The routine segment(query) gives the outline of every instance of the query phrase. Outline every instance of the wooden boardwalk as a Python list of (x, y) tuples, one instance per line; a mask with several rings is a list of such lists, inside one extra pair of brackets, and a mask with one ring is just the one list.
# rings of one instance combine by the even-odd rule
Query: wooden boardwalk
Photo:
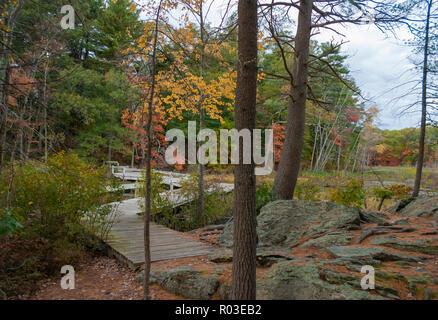
[[(137, 214), (142, 212), (138, 202), (144, 200), (141, 198), (134, 198), (117, 203), (113, 203), (117, 208), (117, 219), (110, 231), (106, 243), (110, 247), (113, 254), (132, 268), (136, 268), (144, 263), (144, 227), (143, 216)], [(190, 236), (184, 233), (175, 231), (155, 223), (151, 223), (150, 231), (151, 251), (151, 260), (155, 261), (186, 257), (190, 257), (208, 254), (212, 249), (212, 247), (194, 239)], [(168, 185), (170, 190), (159, 195), (166, 198), (172, 204), (174, 208), (188, 203), (193, 200), (185, 197), (179, 188), (183, 179), (187, 179), (190, 175), (179, 173), (169, 172), (154, 170), (156, 172), (161, 174), (164, 184)], [(137, 181), (141, 178), (143, 170), (121, 166), (112, 166), (112, 174), (117, 177), (125, 181)], [(207, 188), (206, 193), (220, 191), (226, 193), (231, 192), (234, 188), (234, 184), (220, 183), (216, 183), (214, 187)], [(126, 190), (136, 189), (135, 182), (121, 187)], [(115, 191), (108, 187), (108, 192)]]
[[(112, 174), (116, 177), (120, 178), (124, 181), (137, 181), (141, 179), (144, 170), (140, 169), (132, 168), (124, 166), (112, 166)], [(160, 174), (165, 185), (180, 187), (180, 180), (190, 176), (186, 174), (167, 171), (153, 170), (155, 172)]]
[[(117, 209), (119, 215), (116, 222), (109, 233), (108, 238), (105, 242), (110, 246), (112, 253), (132, 268), (137, 268), (144, 263), (144, 251), (143, 216), (136, 214), (142, 211), (138, 204), (138, 197), (120, 202)], [(197, 256), (207, 254), (212, 250), (212, 247), (194, 239), (190, 236), (181, 232), (178, 232), (151, 222), (150, 232), (151, 248), (151, 261), (157, 261), (177, 258)]]

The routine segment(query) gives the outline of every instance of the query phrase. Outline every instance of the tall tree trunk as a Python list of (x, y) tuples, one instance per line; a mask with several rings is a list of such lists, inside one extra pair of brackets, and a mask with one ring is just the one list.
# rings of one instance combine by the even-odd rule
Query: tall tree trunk
[(152, 125), (153, 102), (155, 93), (156, 58), (158, 33), (158, 27), (162, 1), (160, 1), (157, 10), (155, 21), (155, 25), (152, 56), (151, 81), (151, 87), (148, 105), (148, 117), (146, 131), (147, 140), (146, 163), (146, 168), (145, 191), (146, 189), (145, 202), (144, 227), (144, 252), (145, 256), (144, 279), (143, 286), (144, 284), (144, 300), (150, 300), (150, 292), (149, 288), (151, 263), (150, 246), (150, 228), (151, 206), (151, 162), (152, 136), (151, 131)]
[(0, 122), (0, 169), (5, 159), (6, 147), (7, 125), (7, 121), (9, 113), (8, 102), (8, 95), (10, 76), (10, 59), (12, 55), (11, 45), (13, 38), (16, 19), (23, 5), (27, 1), (23, 0), (14, 1), (14, 4), (4, 2), (5, 15), (2, 19), (4, 26), (8, 28), (10, 32), (3, 31), (1, 32), (0, 57), (0, 110), (1, 113)]
[(44, 71), (44, 80), (43, 95), (44, 115), (44, 158), (47, 163), (48, 155), (48, 142), (49, 144), (48, 137), (48, 109), (47, 88), (47, 80), (49, 61), (49, 56), (47, 52), (47, 47), (46, 50), (46, 58), (47, 58)]
[(297, 32), (295, 40), (295, 56), (292, 74), (293, 76), (290, 95), (291, 99), (288, 110), (288, 117), (285, 140), (274, 184), (274, 191), (277, 197), (281, 199), (292, 199), (299, 172), (303, 144), (305, 124), (305, 115), (307, 95), (308, 69), (309, 48), (311, 29), (311, 21), (313, 0), (301, 0), (298, 18), (298, 23)]
[(418, 157), (416, 165), (416, 176), (415, 180), (413, 193), (413, 197), (417, 197), (419, 194), (421, 183), (422, 172), (424, 161), (424, 149), (425, 145), (426, 125), (427, 101), (427, 84), (428, 66), (429, 44), (430, 14), (433, 0), (428, 1), (428, 9), (426, 21), (426, 28), (424, 48), (423, 72), (422, 87), (422, 109), (421, 124), (419, 144), (419, 148)]
[(0, 140), (1, 138), (0, 145), (0, 169), (3, 164), (5, 159), (6, 151), (6, 141), (8, 128), (8, 118), (9, 114), (8, 99), (8, 91), (10, 79), (10, 65), (8, 64), (4, 66), (6, 68), (5, 72), (5, 76), (2, 80), (3, 82), (1, 86), (2, 88), (2, 92), (1, 99), (0, 103), (2, 104), (1, 109), (2, 114), (1, 118), (0, 131)]
[[(256, 225), (256, 204), (255, 193), (256, 189), (255, 168), (254, 163), (248, 164), (243, 164), (243, 141), (239, 138), (239, 164), (235, 165), (234, 180), (235, 191), (234, 214), (234, 235), (232, 278), (232, 299), (256, 299), (256, 246), (257, 242)], [(238, 54), (235, 123), (237, 130), (248, 129), (252, 132), (256, 124), (257, 65), (257, 35), (258, 31), (257, 14), (257, 0), (239, 0), (238, 7)]]
[[(198, 191), (197, 214), (197, 221), (199, 228), (203, 222), (204, 216), (205, 207), (204, 190), (204, 176), (205, 166), (199, 162), (198, 167)], [(200, 4), (200, 33), (201, 41), (200, 64), (200, 73), (201, 79), (204, 79), (205, 55), (205, 36), (203, 10), (203, 0), (201, 0), (199, 6)], [(202, 89), (201, 89), (198, 109), (200, 116), (200, 123), (199, 128), (200, 132), (204, 127), (205, 123), (205, 114), (203, 106), (204, 99)]]

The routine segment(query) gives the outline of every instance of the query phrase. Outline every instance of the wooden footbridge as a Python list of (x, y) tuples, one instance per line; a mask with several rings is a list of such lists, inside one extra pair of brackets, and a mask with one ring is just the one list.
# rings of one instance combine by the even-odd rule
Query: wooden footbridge
[[(141, 179), (144, 170), (140, 169), (132, 168), (124, 166), (112, 166), (111, 170), (113, 175), (125, 181), (137, 181)], [(153, 171), (160, 174), (162, 178), (164, 184), (169, 185), (171, 190), (173, 189), (173, 186), (180, 187), (180, 183), (181, 179), (189, 178), (187, 174), (177, 173), (164, 171), (154, 170)]]
[[(144, 264), (144, 224), (142, 211), (140, 204), (145, 198), (134, 198), (111, 204), (116, 210), (116, 221), (112, 227), (105, 242), (110, 248), (110, 250), (118, 259), (127, 264), (132, 268), (136, 268)], [(151, 222), (150, 231), (150, 236), (151, 260), (156, 261), (187, 257), (197, 256), (207, 254), (212, 250), (211, 246), (204, 243), (185, 233), (176, 231)], [(181, 179), (186, 179), (188, 175), (177, 173), (160, 172), (163, 177), (163, 182), (170, 186), (170, 190), (162, 194), (175, 208), (185, 204), (193, 200), (184, 198), (178, 189), (174, 190), (174, 186), (180, 186)], [(122, 167), (113, 168), (113, 174), (118, 177), (125, 180), (137, 181), (142, 175), (141, 170)], [(221, 184), (215, 185), (215, 189), (219, 188), (224, 192), (229, 192), (233, 190), (233, 184)]]

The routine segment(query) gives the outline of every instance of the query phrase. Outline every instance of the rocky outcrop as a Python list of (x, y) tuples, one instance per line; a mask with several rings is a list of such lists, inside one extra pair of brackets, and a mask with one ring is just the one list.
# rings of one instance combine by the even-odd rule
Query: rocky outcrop
[[(151, 271), (150, 280), (151, 284), (158, 284), (170, 292), (188, 298), (206, 300), (210, 299), (219, 287), (219, 281), (213, 276), (206, 276), (203, 272), (194, 270), (192, 268), (184, 267), (177, 268), (167, 271)], [(144, 272), (141, 272), (137, 277), (137, 281), (141, 283), (143, 282)]]
[[(313, 202), (301, 200), (279, 200), (269, 204), (262, 208), (257, 220), (258, 247), (293, 247), (297, 246), (321, 248), (333, 245), (339, 245), (348, 244), (353, 237), (350, 230), (356, 230), (360, 228), (360, 219), (359, 210), (330, 202)], [(217, 238), (217, 244), (224, 247), (231, 247), (233, 242), (232, 236), (233, 232), (233, 224), (231, 223), (225, 227), (223, 233)]]
[(335, 257), (344, 259), (361, 263), (365, 264), (370, 260), (361, 260), (364, 259), (372, 259), (376, 262), (379, 263), (383, 261), (399, 261), (416, 262), (420, 262), (428, 258), (426, 257), (417, 257), (403, 254), (395, 253), (389, 251), (379, 247), (364, 247), (342, 246), (333, 246), (328, 248), (328, 249)]
[(409, 240), (405, 240), (399, 239), (393, 236), (391, 237), (386, 237), (373, 239), (369, 244), (389, 247), (404, 251), (416, 252), (433, 255), (438, 255), (438, 245), (434, 245), (433, 243), (438, 242), (438, 238), (434, 238), (429, 240), (427, 239)]
[[(282, 260), (287, 260), (303, 261), (307, 260), (295, 257), (293, 251), (289, 249), (285, 248), (259, 248), (256, 253), (256, 257), (258, 266), (265, 267), (270, 266), (275, 263)], [(216, 250), (209, 254), (207, 260), (211, 262), (218, 263), (223, 263), (232, 262), (233, 258), (233, 253), (231, 249), (227, 248), (222, 248)]]
[[(436, 299), (438, 295), (438, 243), (437, 228), (434, 224), (438, 197), (407, 200), (394, 209), (398, 214), (359, 211), (353, 208), (326, 202), (313, 202), (297, 200), (286, 201), (282, 200), (273, 202), (264, 207), (257, 219), (258, 245), (256, 257), (258, 269), (257, 284), (257, 299), (302, 299), (306, 300), (321, 299), (367, 299)], [(222, 233), (217, 240), (218, 248), (209, 255), (206, 261), (205, 269), (201, 266), (170, 269), (151, 272), (152, 280), (167, 290), (185, 297), (195, 299), (229, 299), (231, 290), (230, 278), (233, 255), (231, 247), (233, 243), (232, 233), (233, 227), (231, 223), (226, 225)], [(371, 290), (362, 289), (363, 266), (373, 266), (375, 273), (375, 288)]]
[(420, 197), (416, 198), (411, 198), (400, 200), (394, 207), (390, 209), (390, 212), (396, 213), (400, 215), (412, 217), (412, 216), (428, 218), (431, 217), (438, 219), (438, 197)]
[(366, 223), (377, 223), (383, 225), (387, 224), (388, 222), (386, 221), (390, 218), (387, 215), (381, 212), (370, 212), (362, 211), (362, 209), (359, 213), (361, 221), (365, 222)]
[(352, 299), (356, 300), (369, 299), (379, 299), (380, 297), (373, 296), (364, 290), (360, 290), (360, 278), (356, 276), (345, 276), (326, 268), (313, 264), (298, 265), (290, 261), (282, 261), (271, 268), (265, 278), (258, 284), (257, 293), (257, 298), (262, 299), (289, 300), (337, 300)]

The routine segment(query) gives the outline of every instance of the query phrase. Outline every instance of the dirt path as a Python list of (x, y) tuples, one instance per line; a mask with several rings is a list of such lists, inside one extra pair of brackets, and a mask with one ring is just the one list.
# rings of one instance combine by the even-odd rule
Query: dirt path
[[(113, 257), (102, 256), (96, 257), (86, 256), (80, 264), (73, 266), (75, 269), (75, 289), (71, 290), (66, 290), (62, 289), (60, 283), (62, 275), (56, 278), (43, 281), (39, 284), (40, 290), (30, 297), (24, 296), (18, 298), (22, 299), (43, 300), (141, 300), (143, 297), (143, 289), (142, 284), (136, 282), (136, 277), (141, 270), (134, 271)], [(202, 256), (183, 258), (153, 262), (151, 267), (158, 270), (181, 266), (189, 266), (206, 265), (207, 255)], [(166, 300), (183, 299), (182, 297), (169, 293), (157, 285), (151, 285), (151, 298), (154, 300)], [(214, 244), (217, 236), (220, 231), (210, 232), (201, 241), (207, 244)], [(203, 232), (196, 233), (187, 235), (198, 240)]]
[[(34, 295), (28, 298), (34, 300), (134, 300), (139, 300), (143, 298), (143, 286), (135, 281), (137, 275), (139, 271), (134, 272), (113, 258), (101, 256), (103, 257), (90, 258), (75, 267), (75, 289), (71, 290), (65, 290), (60, 287), (61, 273), (57, 282), (55, 279), (43, 281), (40, 285), (41, 289)], [(155, 300), (166, 300), (181, 299), (181, 298), (167, 292), (156, 285), (151, 286), (151, 298)]]

